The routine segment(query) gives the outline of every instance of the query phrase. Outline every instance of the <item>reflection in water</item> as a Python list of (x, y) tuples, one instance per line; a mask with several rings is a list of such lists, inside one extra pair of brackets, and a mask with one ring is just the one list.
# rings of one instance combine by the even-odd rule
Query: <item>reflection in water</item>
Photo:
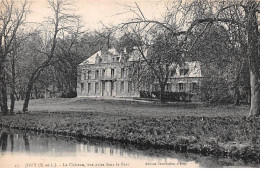
[(25, 149), (25, 151), (29, 152), (30, 151), (29, 144), (28, 136), (25, 134), (24, 133), (23, 137)]
[(11, 146), (11, 152), (13, 152), (14, 146), (14, 135), (12, 134), (10, 134), (10, 138)]
[(7, 144), (8, 134), (5, 132), (4, 131), (1, 135), (0, 141), (0, 145), (3, 153), (7, 150)]
[[(1, 137), (0, 144), (2, 155), (0, 159), (0, 168), (4, 160), (8, 161), (10, 156), (11, 160), (16, 160), (16, 158), (23, 158), (23, 162), (26, 162), (26, 158), (30, 162), (34, 161), (37, 162), (39, 161), (64, 163), (64, 161), (72, 162), (93, 163), (104, 163), (108, 162), (113, 163), (129, 163), (129, 167), (156, 167), (153, 165), (145, 165), (148, 163), (157, 164), (157, 167), (221, 167), (226, 165), (241, 166), (245, 166), (246, 164), (239, 165), (240, 161), (235, 164), (233, 160), (220, 159), (200, 156), (193, 154), (188, 154), (176, 153), (173, 151), (139, 148), (131, 145), (117, 144), (109, 142), (96, 141), (92, 140), (85, 140), (81, 142), (77, 142), (76, 140), (62, 137), (53, 137), (45, 135), (35, 135), (32, 133), (13, 133), (10, 131), (0, 131)], [(185, 163), (185, 165), (177, 166), (180, 163)], [(158, 165), (158, 163), (166, 164), (168, 165)], [(56, 167), (62, 167), (62, 164)], [(16, 154), (11, 156), (8, 154)], [(9, 135), (9, 141), (7, 140)]]
[(95, 149), (95, 153), (98, 153), (98, 147), (95, 146), (94, 149), (95, 147), (94, 151)]
[(114, 150), (112, 146), (110, 149), (110, 155), (113, 156)]

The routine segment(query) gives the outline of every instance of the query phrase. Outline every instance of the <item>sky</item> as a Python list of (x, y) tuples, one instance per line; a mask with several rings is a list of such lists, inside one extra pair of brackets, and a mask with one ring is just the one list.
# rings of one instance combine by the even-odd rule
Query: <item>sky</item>
[[(125, 22), (135, 15), (131, 12), (125, 13), (129, 10), (123, 5), (134, 6), (136, 1), (142, 11), (145, 17), (149, 19), (160, 18), (162, 13), (164, 13), (166, 0), (74, 0), (74, 8), (76, 9), (75, 13), (80, 15), (83, 22), (85, 26), (85, 29), (89, 30), (102, 29), (103, 24), (108, 25), (117, 25), (120, 23)], [(41, 22), (51, 13), (47, 7), (47, 0), (31, 0), (31, 12), (27, 18), (27, 22)]]

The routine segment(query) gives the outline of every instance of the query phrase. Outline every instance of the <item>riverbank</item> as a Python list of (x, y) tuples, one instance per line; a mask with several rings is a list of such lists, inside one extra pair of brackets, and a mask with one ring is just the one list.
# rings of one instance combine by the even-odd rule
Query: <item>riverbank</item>
[[(200, 107), (166, 106), (162, 106), (154, 104), (141, 104), (134, 102), (134, 104), (127, 102), (99, 101), (89, 102), (86, 106), (94, 103), (101, 104), (103, 103), (103, 110), (98, 107), (96, 111), (90, 110), (82, 110), (85, 105), (79, 106), (83, 101), (72, 101), (69, 106), (67, 101), (59, 102), (59, 106), (56, 101), (56, 109), (60, 108), (63, 103), (64, 109), (59, 111), (55, 109), (55, 102), (49, 106), (49, 111), (42, 107), (36, 108), (28, 114), (18, 114), (11, 116), (1, 116), (0, 122), (0, 126), (15, 129), (40, 132), (57, 135), (75, 137), (80, 139), (86, 138), (121, 142), (131, 144), (137, 144), (148, 147), (172, 149), (176, 151), (189, 152), (206, 155), (225, 156), (240, 158), (253, 162), (260, 163), (260, 118), (245, 120), (246, 113), (244, 115), (233, 115), (233, 113), (238, 113), (242, 111), (235, 108), (224, 108), (218, 112), (213, 108)], [(111, 112), (104, 110), (104, 108), (115, 106), (117, 103), (116, 111)], [(45, 107), (49, 100), (44, 103), (38, 103), (34, 101), (30, 104), (33, 106), (41, 105)], [(64, 110), (72, 107), (74, 103), (78, 110), (64, 111)], [(150, 112), (151, 110), (160, 111), (160, 113)], [(222, 112), (233, 111), (222, 115)], [(120, 106), (122, 110), (118, 110)], [(173, 113), (166, 113), (171, 111)]]
[(242, 118), (226, 117), (209, 118), (189, 116), (187, 117), (182, 116), (170, 118), (166, 117), (162, 118), (117, 116), (98, 113), (49, 113), (27, 114), (22, 114), (18, 115), (1, 117), (0, 126), (15, 129), (40, 132), (57, 135), (68, 136), (79, 138), (85, 138), (123, 142), (124, 143), (137, 144), (145, 146), (152, 146), (156, 148), (165, 148), (185, 152), (191, 152), (204, 155), (225, 156), (240, 158), (245, 160), (259, 162), (260, 157), (259, 138), (259, 119), (255, 120), (247, 121)]

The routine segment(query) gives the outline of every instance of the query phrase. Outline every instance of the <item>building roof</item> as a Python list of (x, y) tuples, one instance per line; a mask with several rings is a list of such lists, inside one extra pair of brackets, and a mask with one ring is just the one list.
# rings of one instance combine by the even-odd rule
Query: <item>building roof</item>
[(101, 56), (101, 51), (99, 51), (97, 52), (91, 56), (87, 59), (85, 60), (81, 63), (79, 65), (91, 64), (95, 64), (95, 61), (97, 56)]
[[(95, 64), (96, 60), (96, 57), (108, 54), (116, 56), (119, 56), (121, 60), (122, 55), (118, 53), (116, 49), (115, 48), (111, 48), (113, 49), (110, 49), (106, 51), (101, 51), (101, 50), (97, 52), (81, 63), (79, 65), (91, 64)], [(133, 51), (129, 56), (128, 61), (132, 62), (133, 61), (143, 60), (143, 58), (139, 51), (137, 49)], [(149, 50), (145, 50), (144, 53), (145, 56), (147, 56), (147, 51)]]
[[(185, 62), (185, 65), (183, 66), (182, 67), (178, 65), (177, 67), (178, 69), (176, 71), (176, 77), (180, 78), (181, 77), (202, 77), (201, 68), (200, 62), (196, 61), (191, 61), (193, 62)], [(121, 59), (118, 61), (121, 61), (122, 55), (117, 52), (116, 49), (113, 48), (106, 51), (99, 51), (94, 54), (80, 64), (78, 65), (94, 64), (96, 63), (96, 58), (101, 56), (102, 58), (102, 55), (110, 55), (119, 57)], [(140, 61), (144, 60), (144, 59), (140, 52), (136, 49), (129, 55), (127, 61), (132, 62), (142, 60)], [(186, 66), (188, 69), (188, 73), (184, 75), (181, 75), (180, 70), (181, 68), (185, 68)], [(148, 50), (145, 50), (144, 52), (144, 56), (147, 57), (148, 57)], [(173, 64), (173, 66), (175, 65), (177, 64)]]

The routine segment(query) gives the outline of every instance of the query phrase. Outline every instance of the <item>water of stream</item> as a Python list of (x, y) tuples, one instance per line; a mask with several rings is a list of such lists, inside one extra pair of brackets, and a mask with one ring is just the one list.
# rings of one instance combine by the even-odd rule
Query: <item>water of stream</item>
[(108, 142), (93, 140), (78, 140), (67, 137), (58, 137), (42, 134), (30, 132), (26, 132), (3, 129), (0, 128), (0, 167), (34, 168), (45, 168), (54, 167), (71, 168), (75, 167), (79, 168), (84, 167), (94, 168), (96, 167), (100, 168), (105, 167), (128, 167), (132, 168), (139, 167), (200, 167), (259, 167), (260, 165), (251, 163), (247, 163), (243, 160), (226, 158), (218, 158), (207, 156), (203, 156), (195, 154), (184, 153), (177, 153), (171, 150), (154, 149), (143, 147), (139, 147), (132, 145), (123, 144), (112, 142)]

